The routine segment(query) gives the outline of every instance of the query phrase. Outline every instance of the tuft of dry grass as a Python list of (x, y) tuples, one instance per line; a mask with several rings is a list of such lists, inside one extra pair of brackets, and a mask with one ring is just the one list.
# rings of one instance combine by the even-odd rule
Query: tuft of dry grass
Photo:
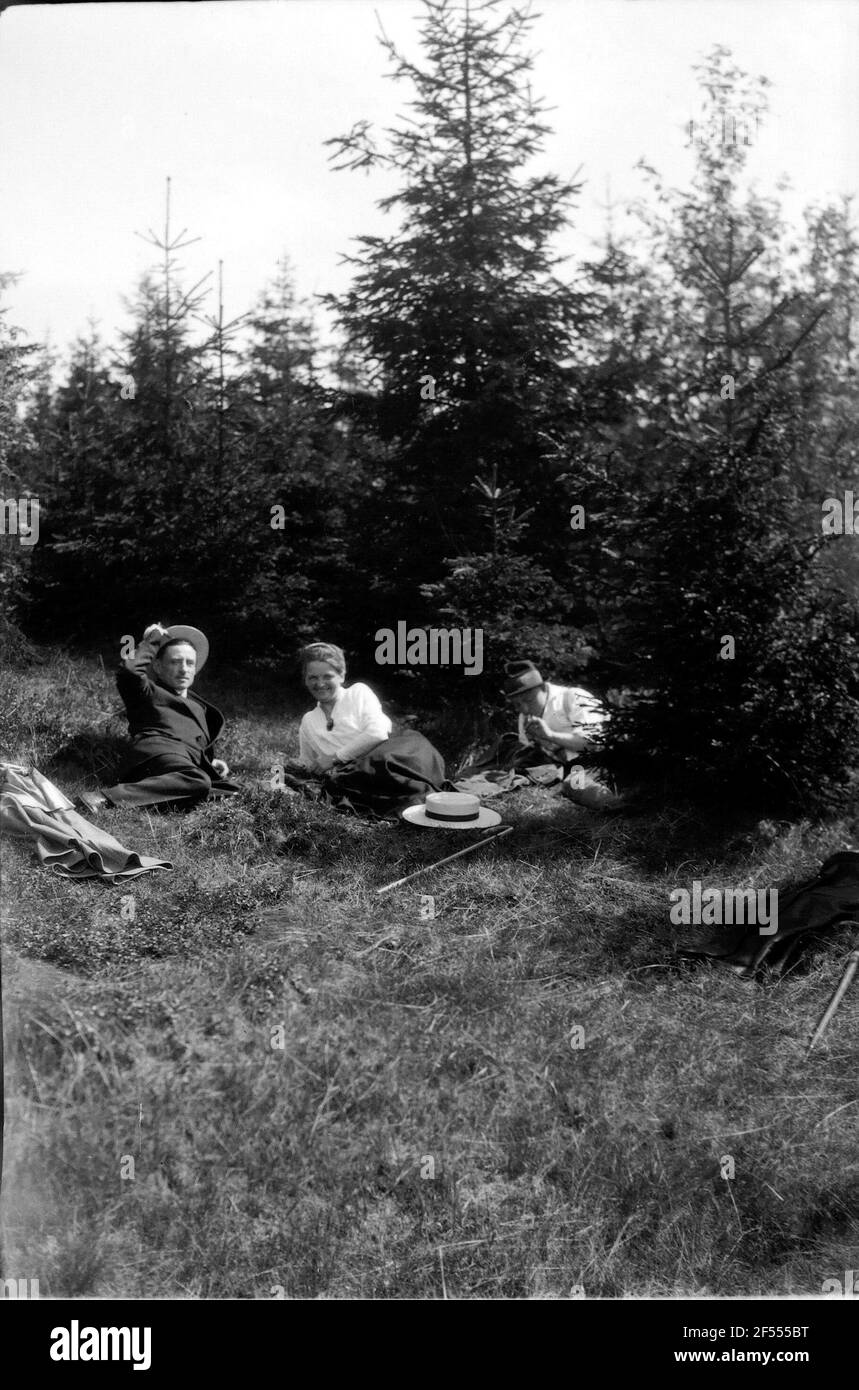
[[(2, 1210), (6, 1276), (39, 1278), (41, 1292), (55, 1296), (415, 1298), (562, 1298), (581, 1285), (587, 1297), (817, 1293), (824, 1279), (856, 1265), (858, 1192), (855, 991), (807, 1064), (801, 1045), (857, 934), (848, 929), (811, 947), (802, 966), (776, 987), (745, 982), (713, 966), (679, 965), (667, 897), (677, 884), (770, 885), (809, 873), (827, 853), (856, 843), (851, 822), (775, 826), (708, 820), (677, 807), (649, 816), (597, 816), (529, 789), (501, 803), (516, 832), (494, 846), (379, 900), (374, 888), (449, 851), (450, 835), (406, 826), (372, 826), (271, 791), (266, 778), (276, 755), (295, 751), (296, 718), (261, 698), (233, 703), (222, 691), (231, 730), (225, 754), (249, 789), (243, 797), (178, 816), (109, 812), (104, 825), (138, 849), (173, 859), (176, 873), (113, 888), (52, 878), (23, 847), (3, 844), (3, 975), (8, 1071), (7, 1167)], [(19, 704), (7, 722), (7, 749), (32, 760), (70, 794), (91, 781), (117, 734), (110, 683), (97, 664), (65, 659), (16, 676)], [(119, 899), (132, 897), (134, 920), (122, 917)]]

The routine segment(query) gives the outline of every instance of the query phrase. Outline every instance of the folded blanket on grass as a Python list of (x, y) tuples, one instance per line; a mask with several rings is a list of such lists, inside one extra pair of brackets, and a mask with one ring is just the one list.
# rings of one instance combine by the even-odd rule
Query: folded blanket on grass
[(627, 800), (618, 793), (607, 773), (598, 764), (598, 755), (584, 753), (577, 757), (552, 759), (551, 753), (537, 745), (521, 745), (516, 733), (501, 734), (492, 748), (482, 752), (473, 752), (458, 772), (454, 785), (457, 790), (477, 794), (483, 798), (508, 792), (529, 784), (546, 789), (549, 795), (560, 795), (571, 802), (589, 809), (610, 812), (624, 809)]
[(482, 797), (496, 795), (530, 785), (550, 787), (560, 783), (571, 765), (548, 760), (545, 752), (534, 745), (522, 746), (516, 734), (506, 733), (501, 735), (492, 747), (471, 755), (458, 772), (454, 785), (457, 790), (476, 794)]
[(0, 762), (0, 831), (12, 838), (34, 844), (40, 861), (63, 877), (79, 880), (96, 878), (110, 883), (127, 880), (153, 870), (172, 870), (172, 863), (127, 849), (104, 830), (79, 815), (68, 798), (36, 769)]
[[(490, 769), (483, 772), (457, 778), (453, 784), (456, 791), (477, 795), (482, 801), (531, 785), (531, 779), (512, 770)], [(560, 776), (556, 773), (551, 780), (558, 781)]]

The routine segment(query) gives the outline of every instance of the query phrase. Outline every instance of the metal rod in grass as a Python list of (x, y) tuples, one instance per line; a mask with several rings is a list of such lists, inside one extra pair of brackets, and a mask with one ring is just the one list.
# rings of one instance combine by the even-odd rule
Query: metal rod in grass
[(514, 827), (508, 826), (490, 836), (476, 841), (472, 844), (457, 852), (425, 866), (376, 890), (376, 894), (381, 895), (401, 886), (432, 870), (470, 853), (511, 833)]
[(839, 981), (819, 1019), (807, 1045), (805, 1056), (807, 1058), (812, 1049), (821, 1038), (840, 1005), (849, 987), (859, 968), (859, 948), (849, 953), (845, 966)]

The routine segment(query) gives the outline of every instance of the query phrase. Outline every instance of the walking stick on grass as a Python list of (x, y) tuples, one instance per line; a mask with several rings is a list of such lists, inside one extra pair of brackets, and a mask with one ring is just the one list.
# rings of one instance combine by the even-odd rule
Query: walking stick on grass
[(812, 1049), (822, 1036), (831, 1020), (841, 1003), (859, 967), (859, 948), (849, 953), (846, 964), (840, 979), (816, 1025), (808, 1043), (805, 1054), (806, 1059)]
[(376, 894), (380, 895), (405, 884), (425, 873), (470, 853), (483, 846), (498, 840), (513, 830), (514, 826), (507, 826), (494, 834), (478, 841), (457, 852), (425, 866), (406, 876), (377, 889)]

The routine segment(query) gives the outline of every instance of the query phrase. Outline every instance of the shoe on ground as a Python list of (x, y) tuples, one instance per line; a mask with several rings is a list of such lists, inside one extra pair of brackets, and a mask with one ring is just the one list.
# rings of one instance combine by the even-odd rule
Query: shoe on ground
[(89, 816), (96, 815), (110, 805), (106, 797), (101, 792), (83, 792), (76, 798), (75, 807)]

